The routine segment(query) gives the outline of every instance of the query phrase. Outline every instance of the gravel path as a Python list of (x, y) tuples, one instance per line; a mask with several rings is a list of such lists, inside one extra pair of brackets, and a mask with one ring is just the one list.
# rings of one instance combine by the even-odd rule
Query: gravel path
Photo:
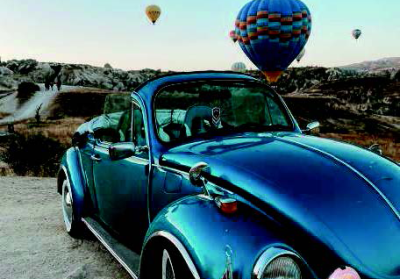
[(14, 279), (25, 278), (53, 279), (60, 278), (72, 279), (113, 278), (130, 278), (128, 274), (97, 240), (92, 239), (78, 240), (72, 239), (64, 230), (60, 202), (60, 197), (56, 192), (56, 179), (50, 179), (16, 177), (0, 177), (0, 278)]

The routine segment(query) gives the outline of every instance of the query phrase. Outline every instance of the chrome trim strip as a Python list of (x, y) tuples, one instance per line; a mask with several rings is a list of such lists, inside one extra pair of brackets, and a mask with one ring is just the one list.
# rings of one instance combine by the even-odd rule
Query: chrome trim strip
[(162, 237), (166, 239), (176, 247), (184, 259), (186, 263), (194, 278), (195, 279), (200, 279), (199, 273), (198, 273), (196, 268), (189, 254), (181, 242), (174, 236), (170, 233), (165, 231), (159, 231), (154, 233), (150, 236), (146, 242), (146, 245), (152, 238), (157, 237)]
[(289, 256), (294, 257), (298, 260), (302, 259), (296, 254), (290, 251), (282, 249), (282, 248), (271, 247), (264, 251), (261, 255), (257, 260), (253, 268), (251, 279), (262, 279), (263, 275), (264, 272), (268, 265), (275, 259), (282, 256)]
[(95, 229), (83, 218), (82, 217), (82, 221), (95, 236), (106, 248), (114, 257), (121, 265), (125, 268), (132, 278), (137, 279), (138, 279), (138, 277), (128, 266), (105, 241)]
[(360, 172), (352, 166), (346, 162), (339, 158), (331, 154), (317, 148), (288, 139), (278, 138), (276, 139), (278, 140), (290, 143), (321, 154), (332, 159), (333, 160), (341, 164), (349, 169), (354, 173), (364, 180), (369, 186), (377, 192), (390, 208), (397, 218), (400, 220), (400, 214), (396, 209), (392, 203), (380, 189), (371, 181)]
[[(147, 107), (146, 107), (145, 103), (140, 95), (135, 91), (131, 94), (132, 101), (132, 105), (137, 107), (141, 109), (144, 125), (147, 145), (149, 149), (148, 152), (149, 157), (148, 158), (146, 164), (150, 165), (149, 166), (147, 184), (146, 191), (147, 189), (147, 214), (148, 224), (151, 224), (151, 212), (150, 203), (151, 199), (149, 194), (150, 192), (151, 178), (153, 157), (152, 148), (150, 138), (149, 128), (150, 124), (149, 123)], [(132, 114), (133, 112), (133, 107), (132, 109)]]
[(149, 159), (145, 159), (135, 156), (133, 156), (126, 159), (127, 160), (137, 164), (144, 165), (149, 165)]
[(170, 171), (181, 175), (187, 179), (189, 179), (189, 173), (187, 172), (176, 169), (170, 167), (162, 166), (158, 164), (152, 164), (152, 166), (165, 171)]

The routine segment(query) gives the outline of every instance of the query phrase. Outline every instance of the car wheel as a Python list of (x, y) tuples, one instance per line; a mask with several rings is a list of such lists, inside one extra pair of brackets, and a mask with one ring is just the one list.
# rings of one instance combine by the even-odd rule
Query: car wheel
[[(153, 252), (148, 254), (149, 258), (147, 262), (147, 266), (146, 271), (143, 278), (160, 279), (195, 279), (187, 266), (185, 261), (177, 249), (172, 245), (166, 243), (161, 247), (157, 247)], [(157, 265), (154, 264), (157, 263)]]
[(62, 208), (63, 218), (66, 230), (70, 235), (77, 238), (82, 235), (82, 228), (83, 228), (82, 224), (79, 220), (75, 220), (74, 215), (74, 207), (72, 195), (71, 190), (71, 188), (67, 179), (66, 178), (63, 182), (62, 187), (62, 196), (61, 194), (62, 200)]
[(172, 263), (171, 257), (169, 254), (167, 249), (163, 249), (161, 267), (161, 271), (162, 279), (176, 279), (176, 276), (173, 264)]

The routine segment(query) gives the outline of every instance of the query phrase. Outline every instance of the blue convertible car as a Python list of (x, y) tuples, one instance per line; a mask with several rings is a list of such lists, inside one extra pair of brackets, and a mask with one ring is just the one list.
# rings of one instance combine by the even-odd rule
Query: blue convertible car
[(130, 95), (111, 94), (106, 101), (104, 114), (81, 126), (73, 137), (73, 145), (63, 157), (58, 178), (58, 191), (62, 196), (62, 208), (66, 229), (71, 236), (79, 237), (87, 227), (107, 248), (134, 278), (153, 279), (220, 279), (224, 278), (269, 279), (329, 278), (334, 279), (377, 278), (400, 278), (400, 166), (373, 151), (343, 143), (311, 136), (311, 131), (318, 127), (318, 123), (312, 123), (302, 131), (281, 98), (268, 86), (247, 75), (223, 72), (199, 72), (167, 76), (146, 82)]

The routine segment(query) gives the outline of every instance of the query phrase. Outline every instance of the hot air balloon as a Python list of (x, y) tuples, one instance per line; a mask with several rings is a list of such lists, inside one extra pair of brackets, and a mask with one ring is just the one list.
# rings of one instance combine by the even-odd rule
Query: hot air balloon
[(311, 14), (307, 6), (299, 0), (253, 0), (244, 6), (237, 17), (235, 30), (239, 44), (244, 52), (248, 57), (264, 74), (269, 82), (276, 82), (281, 75), (297, 57), (306, 44), (311, 32)]
[(352, 36), (357, 40), (359, 39), (362, 34), (362, 31), (360, 29), (356, 29), (352, 31)]
[(230, 31), (229, 35), (233, 42), (236, 43), (237, 42), (237, 38), (236, 34), (234, 30), (233, 30), (231, 31)]
[(246, 70), (246, 65), (242, 62), (237, 62), (233, 64), (231, 68), (233, 70), (231, 71), (241, 72), (245, 72)]
[(299, 64), (300, 62), (304, 56), (306, 52), (305, 48), (304, 48), (297, 57), (296, 59)]
[(161, 14), (161, 10), (159, 6), (155, 5), (151, 5), (146, 8), (146, 14), (152, 23), (155, 24), (158, 19), (159, 18)]

